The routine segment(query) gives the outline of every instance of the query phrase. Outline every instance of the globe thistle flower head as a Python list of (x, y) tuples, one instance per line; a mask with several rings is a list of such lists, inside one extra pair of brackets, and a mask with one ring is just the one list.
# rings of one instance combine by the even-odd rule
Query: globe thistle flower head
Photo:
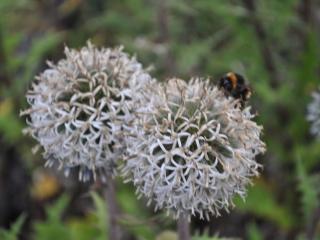
[(312, 93), (313, 99), (311, 103), (310, 103), (308, 107), (308, 111), (307, 120), (309, 120), (311, 122), (311, 126), (310, 130), (312, 134), (320, 138), (320, 93), (319, 91)]
[(30, 108), (22, 112), (21, 115), (27, 115), (27, 122), (29, 126), (25, 131), (33, 136), (43, 148), (47, 167), (58, 163), (59, 167), (64, 168), (67, 176), (71, 168), (80, 167), (79, 180), (88, 181), (91, 177), (96, 178), (97, 173), (102, 176), (114, 174), (116, 161), (121, 155), (122, 150), (121, 139), (121, 131), (124, 123), (132, 120), (135, 101), (140, 101), (143, 86), (149, 82), (153, 81), (149, 75), (144, 71), (141, 64), (122, 51), (122, 47), (112, 49), (108, 48), (98, 49), (89, 42), (86, 46), (78, 50), (65, 48), (65, 57), (56, 64), (48, 63), (49, 68), (38, 76), (27, 94), (27, 98)]
[(127, 139), (128, 145), (127, 151), (129, 156), (122, 166), (122, 173), (128, 181), (132, 181), (136, 187), (138, 196), (144, 196), (149, 200), (149, 204), (153, 202), (156, 209), (165, 209), (176, 218), (186, 214), (189, 218), (192, 214), (208, 220), (210, 215), (219, 216), (221, 209), (228, 210), (233, 205), (232, 199), (235, 194), (245, 197), (246, 187), (250, 182), (250, 178), (259, 175), (258, 171), (261, 166), (255, 160), (256, 155), (265, 152), (265, 145), (260, 138), (262, 127), (258, 125), (251, 119), (255, 116), (250, 113), (250, 108), (241, 109), (238, 101), (231, 98), (225, 97), (224, 93), (214, 86), (210, 86), (208, 80), (194, 79), (188, 82), (178, 79), (172, 79), (164, 86), (158, 88), (157, 103), (153, 111), (150, 111), (149, 118), (144, 118), (140, 125), (143, 130), (137, 132)]

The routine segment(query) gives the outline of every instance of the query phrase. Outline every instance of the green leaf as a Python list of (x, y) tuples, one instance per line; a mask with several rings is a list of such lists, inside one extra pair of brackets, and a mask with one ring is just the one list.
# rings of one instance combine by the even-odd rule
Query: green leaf
[(23, 127), (21, 122), (17, 115), (14, 111), (14, 107), (12, 99), (9, 98), (4, 101), (0, 103), (0, 133), (2, 133), (5, 137), (7, 141), (12, 142), (13, 142), (21, 138), (22, 134), (21, 132)]
[(261, 232), (255, 223), (250, 223), (247, 228), (247, 235), (249, 240), (263, 240), (263, 236)]
[(214, 236), (210, 237), (205, 235), (201, 236), (194, 236), (193, 235), (192, 240), (240, 240), (237, 238), (227, 238), (221, 237), (221, 238), (217, 236), (217, 233), (216, 236)]
[(100, 234), (99, 240), (100, 239), (102, 240), (107, 239), (109, 229), (108, 228), (108, 213), (107, 204), (105, 200), (95, 192), (92, 192), (91, 195), (93, 199), (94, 203), (96, 210), (95, 208), (94, 214), (97, 218), (97, 224)]
[(34, 79), (34, 75), (38, 74), (37, 72), (39, 65), (44, 63), (46, 55), (60, 43), (62, 39), (62, 34), (51, 32), (47, 32), (42, 38), (34, 39), (31, 47), (29, 51), (23, 60), (24, 71), (24, 75), (18, 80), (20, 81), (15, 81), (14, 88), (14, 93), (19, 94), (25, 91), (27, 84)]
[(152, 216), (150, 216), (144, 207), (142, 207), (141, 201), (139, 201), (134, 193), (134, 188), (133, 188), (127, 184), (119, 184), (119, 188), (117, 194), (119, 204), (121, 208), (126, 215), (125, 217), (121, 219), (121, 223), (131, 232), (140, 239), (155, 239), (156, 235), (156, 230), (153, 221), (149, 221)]
[(211, 39), (207, 39), (209, 40), (202, 41), (198, 41), (185, 45), (181, 45), (180, 43), (177, 47), (179, 52), (178, 51), (178, 56), (179, 62), (178, 60), (180, 71), (185, 74), (186, 74), (192, 71), (192, 68), (196, 67), (196, 65), (200, 63), (202, 58), (206, 55), (206, 53), (210, 51), (211, 44), (210, 46)]
[(248, 212), (275, 222), (281, 227), (287, 229), (294, 226), (296, 222), (295, 221), (294, 217), (286, 206), (281, 205), (275, 200), (275, 196), (271, 189), (265, 184), (261, 182), (257, 182), (253, 187), (249, 187), (248, 193), (244, 203), (240, 197), (235, 197), (235, 204), (238, 210)]
[(26, 215), (24, 214), (23, 214), (19, 216), (15, 223), (13, 223), (9, 230), (4, 229), (0, 229), (0, 239), (3, 240), (18, 240), (18, 236), (24, 223), (26, 219)]
[(34, 239), (39, 240), (54, 240), (58, 239), (71, 240), (71, 234), (68, 228), (62, 221), (61, 216), (69, 201), (69, 198), (64, 195), (58, 199), (53, 205), (49, 206), (46, 210), (47, 215), (47, 219), (45, 221), (41, 222), (36, 222), (34, 225)]
[(302, 203), (303, 211), (305, 218), (306, 222), (308, 220), (318, 205), (318, 193), (316, 189), (317, 189), (318, 181), (315, 185), (311, 177), (307, 175), (306, 171), (304, 167), (303, 163), (300, 158), (297, 158), (296, 163), (296, 170), (298, 178), (298, 189), (302, 194)]
[(71, 239), (76, 240), (82, 240), (101, 239), (106, 236), (105, 235), (101, 236), (101, 232), (97, 227), (97, 219), (92, 216), (88, 216), (84, 218), (79, 218), (68, 221), (68, 227), (70, 231), (71, 237)]

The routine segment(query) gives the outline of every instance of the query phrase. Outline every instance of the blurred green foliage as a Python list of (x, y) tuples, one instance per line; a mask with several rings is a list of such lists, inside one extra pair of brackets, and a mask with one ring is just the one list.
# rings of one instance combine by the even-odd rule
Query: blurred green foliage
[(95, 193), (92, 193), (92, 197), (94, 205), (94, 210), (89, 212), (84, 218), (76, 219), (78, 218), (73, 218), (66, 220), (66, 222), (63, 221), (63, 214), (68, 205), (69, 200), (67, 196), (63, 196), (56, 201), (53, 205), (48, 207), (46, 211), (47, 215), (47, 219), (44, 221), (34, 223), (34, 240), (52, 240), (56, 239), (73, 240), (87, 240), (91, 239), (100, 240), (104, 240), (108, 238), (108, 214), (107, 207), (105, 203), (105, 200)]
[(58, 200), (54, 205), (47, 208), (46, 210), (47, 218), (45, 221), (36, 223), (34, 224), (35, 234), (34, 232), (35, 236), (34, 239), (42, 239), (46, 240), (61, 239), (71, 239), (71, 232), (66, 228), (64, 224), (61, 223), (61, 219), (64, 208), (66, 207), (67, 199), (68, 198), (64, 197)]
[(22, 228), (22, 226), (25, 220), (26, 215), (21, 215), (16, 221), (10, 228), (11, 229), (6, 230), (4, 229), (0, 229), (0, 239), (5, 240), (17, 240), (19, 235)]
[(254, 186), (249, 189), (248, 194), (249, 197), (243, 202), (242, 199), (236, 198), (235, 204), (240, 211), (244, 211), (269, 220), (274, 222), (281, 227), (286, 229), (294, 227), (297, 221), (295, 218), (295, 216), (286, 205), (281, 205), (277, 203), (272, 193), (272, 189), (264, 183), (258, 182)]
[[(28, 174), (32, 177), (34, 170), (42, 164), (41, 155), (31, 156), (30, 150), (34, 143), (22, 136), (21, 131), (25, 125), (18, 112), (26, 106), (24, 95), (34, 76), (43, 70), (47, 59), (55, 61), (62, 57), (64, 45), (80, 47), (90, 38), (96, 45), (113, 46), (122, 44), (129, 52), (137, 54), (138, 58), (146, 67), (154, 66), (152, 74), (162, 82), (173, 75), (189, 80), (192, 76), (210, 77), (214, 83), (222, 73), (232, 70), (245, 75), (254, 91), (252, 99), (253, 111), (258, 111), (257, 121), (265, 127), (264, 136), (268, 149), (267, 154), (259, 159), (264, 167), (261, 178), (249, 189), (246, 201), (235, 198), (236, 209), (228, 215), (203, 225), (214, 235), (218, 231), (220, 236), (241, 237), (245, 239), (292, 239), (298, 236), (304, 240), (310, 226), (314, 225), (315, 214), (319, 208), (319, 192), (320, 142), (309, 135), (309, 125), (305, 119), (307, 105), (310, 100), (310, 94), (320, 83), (320, 42), (319, 19), (320, 3), (316, 1), (298, 0), (240, 1), (192, 0), (126, 0), (122, 1), (110, 0), (0, 0), (0, 125), (1, 153), (12, 147), (29, 167)], [(104, 201), (97, 195), (92, 194), (94, 210), (82, 216), (64, 215), (69, 197), (60, 197), (52, 206), (42, 202), (47, 217), (42, 221), (30, 215), (32, 239), (107, 239), (107, 212)], [(119, 184), (118, 199), (124, 213), (121, 223), (126, 230), (137, 239), (155, 239), (163, 233), (174, 229), (175, 222), (160, 213), (154, 214), (151, 209), (144, 206), (145, 202), (136, 199), (131, 186)], [(9, 230), (0, 232), (0, 239), (16, 239), (24, 220), (21, 216)], [(196, 231), (204, 226), (195, 222), (192, 227)], [(236, 230), (231, 225), (237, 220), (242, 223)], [(253, 11), (247, 5), (254, 2), (255, 7)], [(311, 234), (320, 234), (316, 226)], [(225, 227), (216, 229), (220, 221)], [(71, 195), (66, 186), (65, 196)], [(193, 239), (210, 239), (200, 236)]]

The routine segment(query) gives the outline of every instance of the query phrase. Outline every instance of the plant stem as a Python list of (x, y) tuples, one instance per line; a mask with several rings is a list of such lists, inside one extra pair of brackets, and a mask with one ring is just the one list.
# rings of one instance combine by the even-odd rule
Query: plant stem
[(181, 215), (178, 220), (178, 239), (181, 240), (191, 240), (190, 231), (190, 227), (188, 219), (185, 215)]
[(10, 81), (7, 70), (6, 67), (7, 69), (6, 63), (7, 65), (7, 57), (5, 53), (4, 40), (4, 36), (3, 31), (2, 24), (0, 21), (0, 76), (1, 82), (6, 86), (0, 86), (1, 87), (10, 87)]
[(170, 23), (169, 18), (170, 10), (168, 6), (168, 1), (166, 0), (162, 0), (160, 1), (156, 1), (157, 5), (156, 6), (156, 18), (157, 16), (156, 22), (157, 26), (156, 26), (158, 33), (157, 39), (156, 39), (158, 43), (166, 44), (168, 47), (168, 51), (166, 54), (164, 61), (165, 66), (164, 66), (166, 71), (170, 74), (174, 73), (176, 64), (175, 61), (174, 57), (171, 50), (170, 49), (171, 44), (170, 28), (169, 30)]
[(107, 239), (114, 240), (120, 240), (122, 234), (120, 226), (118, 223), (118, 219), (120, 214), (120, 209), (117, 202), (116, 197), (115, 184), (116, 186), (114, 179), (111, 177), (109, 177), (106, 184), (104, 192), (104, 196), (107, 202), (109, 213), (108, 211), (109, 219), (109, 227), (108, 225), (109, 233), (109, 238)]
[(315, 238), (317, 227), (318, 224), (320, 219), (320, 207), (319, 207), (315, 209), (312, 215), (309, 223), (306, 228), (306, 239), (309, 240), (314, 240)]
[(273, 88), (277, 88), (278, 87), (280, 82), (280, 78), (279, 74), (272, 51), (267, 38), (267, 34), (261, 20), (259, 19), (256, 6), (257, 2), (254, 0), (242, 0), (249, 14), (249, 19), (251, 23), (253, 26), (255, 33), (260, 45), (260, 48), (263, 60), (270, 77), (270, 84)]
[(299, 10), (301, 17), (301, 18), (303, 21), (307, 26), (313, 23), (313, 1), (311, 0), (301, 0), (298, 10)]

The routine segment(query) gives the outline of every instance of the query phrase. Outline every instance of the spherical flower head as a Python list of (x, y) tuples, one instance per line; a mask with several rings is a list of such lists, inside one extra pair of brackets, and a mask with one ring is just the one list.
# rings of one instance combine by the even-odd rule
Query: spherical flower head
[(83, 181), (90, 180), (92, 176), (96, 178), (97, 173), (102, 176), (115, 174), (116, 161), (122, 156), (121, 131), (126, 122), (132, 122), (135, 102), (141, 101), (141, 97), (144, 93), (143, 88), (147, 83), (153, 81), (147, 72), (143, 69), (141, 64), (133, 57), (129, 57), (120, 47), (112, 49), (108, 48), (99, 49), (89, 43), (78, 51), (65, 48), (65, 57), (56, 64), (49, 62), (49, 68), (38, 76), (27, 94), (27, 98), (30, 108), (22, 112), (21, 115), (27, 115), (27, 122), (29, 126), (25, 131), (34, 137), (44, 149), (44, 156), (47, 161), (46, 165), (51, 166), (58, 162), (60, 168), (64, 168), (66, 175), (74, 167), (80, 167), (79, 179)]
[(310, 128), (311, 133), (320, 138), (320, 93), (319, 91), (312, 93), (313, 98), (312, 102), (309, 104), (308, 109), (308, 113), (307, 118), (311, 123), (311, 130)]
[(172, 79), (163, 87), (158, 87), (154, 110), (149, 112), (149, 117), (141, 118), (141, 130), (127, 139), (128, 145), (128, 158), (122, 166), (122, 173), (128, 181), (132, 181), (136, 187), (139, 196), (144, 196), (155, 204), (155, 209), (165, 209), (176, 218), (182, 215), (189, 216), (193, 215), (209, 219), (210, 215), (219, 215), (221, 209), (227, 210), (233, 205), (232, 199), (236, 193), (244, 198), (251, 177), (258, 176), (260, 165), (255, 160), (256, 155), (265, 152), (265, 145), (260, 139), (262, 128), (251, 119), (255, 116), (250, 113), (250, 107), (242, 110), (238, 100), (228, 98), (216, 86), (211, 86), (207, 80), (194, 79), (187, 83), (179, 79)]

